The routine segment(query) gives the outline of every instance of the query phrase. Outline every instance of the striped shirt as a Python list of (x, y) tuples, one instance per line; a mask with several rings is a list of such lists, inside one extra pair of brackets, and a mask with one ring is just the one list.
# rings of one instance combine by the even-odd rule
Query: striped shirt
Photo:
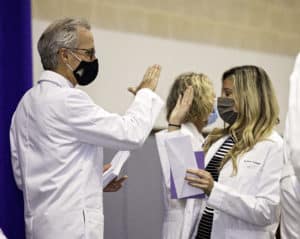
[[(217, 183), (219, 176), (219, 168), (223, 159), (227, 153), (231, 150), (234, 145), (233, 137), (229, 137), (222, 145), (215, 154), (211, 160), (208, 164), (206, 168), (206, 171), (210, 172), (215, 182), (216, 181)], [(207, 205), (202, 215), (198, 228), (197, 234), (195, 238), (196, 239), (210, 239), (211, 235), (213, 221), (214, 209), (210, 208)]]

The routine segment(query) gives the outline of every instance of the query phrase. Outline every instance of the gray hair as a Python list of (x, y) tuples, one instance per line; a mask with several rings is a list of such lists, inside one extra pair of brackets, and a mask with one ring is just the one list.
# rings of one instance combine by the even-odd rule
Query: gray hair
[(76, 48), (78, 45), (78, 36), (77, 31), (78, 27), (82, 27), (88, 30), (92, 29), (90, 25), (86, 20), (75, 19), (69, 18), (65, 18), (63, 19), (59, 19), (54, 22), (44, 31), (39, 39), (38, 44), (38, 51), (40, 55), (42, 64), (45, 70), (55, 70), (58, 64), (58, 50), (64, 47), (69, 48)]

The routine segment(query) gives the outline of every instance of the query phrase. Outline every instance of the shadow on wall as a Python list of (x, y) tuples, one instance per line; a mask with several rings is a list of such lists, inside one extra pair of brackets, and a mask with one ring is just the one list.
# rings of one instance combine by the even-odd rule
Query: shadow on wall
[[(162, 182), (162, 177), (161, 168), (154, 135), (150, 135), (142, 148), (131, 152), (131, 155), (126, 166), (126, 172), (129, 177), (123, 188), (119, 192), (113, 193), (104, 193), (105, 239), (111, 239), (119, 238), (126, 239), (141, 239), (139, 238), (147, 239), (160, 238), (164, 213), (163, 209)], [(111, 160), (116, 151), (108, 150), (104, 150), (104, 158), (106, 163)]]

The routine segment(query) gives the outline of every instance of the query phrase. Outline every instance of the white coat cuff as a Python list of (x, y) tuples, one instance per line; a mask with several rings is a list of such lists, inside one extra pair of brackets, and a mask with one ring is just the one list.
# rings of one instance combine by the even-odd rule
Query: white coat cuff
[(155, 99), (159, 105), (160, 104), (162, 106), (164, 105), (164, 101), (154, 92), (151, 90), (147, 88), (144, 88), (142, 89), (137, 92), (137, 96), (141, 96), (142, 97), (147, 96), (147, 97), (151, 96), (150, 97)]
[(180, 129), (177, 130), (169, 132), (166, 133), (167, 138), (179, 137), (184, 135)]
[(215, 209), (219, 209), (221, 206), (223, 201), (224, 195), (225, 197), (225, 192), (229, 190), (229, 188), (228, 187), (217, 182), (214, 182), (214, 186), (208, 198), (207, 203), (208, 206), (213, 208)]

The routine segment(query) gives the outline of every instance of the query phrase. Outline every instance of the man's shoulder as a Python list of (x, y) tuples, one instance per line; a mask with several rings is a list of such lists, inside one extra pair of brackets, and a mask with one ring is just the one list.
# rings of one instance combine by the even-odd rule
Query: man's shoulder
[(92, 100), (90, 96), (87, 93), (80, 89), (74, 88), (69, 88), (63, 95), (67, 102), (77, 101), (88, 101), (92, 102)]

